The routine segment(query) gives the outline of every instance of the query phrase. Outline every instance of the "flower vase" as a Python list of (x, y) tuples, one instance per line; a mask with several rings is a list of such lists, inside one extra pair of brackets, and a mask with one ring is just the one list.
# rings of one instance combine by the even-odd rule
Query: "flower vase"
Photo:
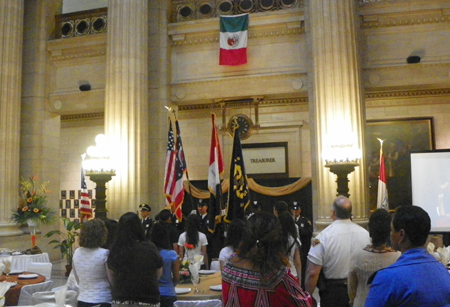
[(32, 247), (35, 247), (36, 245), (36, 231), (38, 224), (35, 220), (29, 219), (27, 221), (27, 225), (28, 225), (31, 237), (31, 241)]

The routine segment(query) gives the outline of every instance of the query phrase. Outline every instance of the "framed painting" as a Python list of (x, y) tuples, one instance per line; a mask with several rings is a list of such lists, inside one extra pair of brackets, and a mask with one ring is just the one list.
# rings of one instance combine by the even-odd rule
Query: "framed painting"
[(410, 153), (418, 151), (431, 150), (435, 149), (434, 130), (432, 117), (420, 117), (416, 118), (411, 118), (380, 120), (368, 120), (366, 125), (365, 138), (365, 150), (369, 182), (370, 200), (370, 210), (376, 209), (377, 200), (378, 180), (381, 143), (385, 162), (385, 171), (387, 178), (387, 184), (389, 204), (389, 209), (392, 210), (401, 205), (412, 204), (411, 179), (411, 162)]
[(249, 177), (257, 179), (274, 178), (289, 178), (288, 163), (288, 142), (273, 142), (271, 143), (264, 143), (242, 144), (242, 150), (246, 172)]

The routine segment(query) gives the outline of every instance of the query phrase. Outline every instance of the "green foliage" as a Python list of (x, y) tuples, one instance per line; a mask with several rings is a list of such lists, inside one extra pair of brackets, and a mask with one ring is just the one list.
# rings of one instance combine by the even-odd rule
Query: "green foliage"
[(72, 265), (72, 259), (74, 250), (74, 246), (79, 235), (79, 231), (81, 227), (81, 223), (72, 221), (67, 218), (60, 218), (63, 220), (64, 226), (65, 231), (55, 230), (50, 231), (44, 236), (49, 238), (55, 235), (60, 237), (59, 239), (55, 239), (49, 242), (49, 244), (55, 244), (54, 249), (60, 249), (61, 255), (61, 259), (66, 258), (67, 265)]

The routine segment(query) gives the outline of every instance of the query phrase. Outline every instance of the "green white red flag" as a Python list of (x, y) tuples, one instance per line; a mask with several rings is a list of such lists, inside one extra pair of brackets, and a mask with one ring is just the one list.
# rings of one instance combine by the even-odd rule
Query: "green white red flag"
[(222, 65), (235, 66), (245, 64), (247, 63), (247, 44), (248, 36), (249, 14), (231, 15), (220, 16), (220, 57), (219, 64)]

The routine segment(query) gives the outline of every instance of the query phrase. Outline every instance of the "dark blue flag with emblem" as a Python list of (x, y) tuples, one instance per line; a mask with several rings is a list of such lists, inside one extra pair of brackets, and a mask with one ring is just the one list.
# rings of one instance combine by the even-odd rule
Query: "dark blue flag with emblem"
[(248, 183), (243, 157), (241, 143), (239, 134), (236, 129), (234, 135), (232, 157), (230, 167), (230, 184), (228, 194), (228, 198), (227, 211), (224, 219), (228, 224), (234, 219), (245, 219), (245, 210), (250, 202)]

